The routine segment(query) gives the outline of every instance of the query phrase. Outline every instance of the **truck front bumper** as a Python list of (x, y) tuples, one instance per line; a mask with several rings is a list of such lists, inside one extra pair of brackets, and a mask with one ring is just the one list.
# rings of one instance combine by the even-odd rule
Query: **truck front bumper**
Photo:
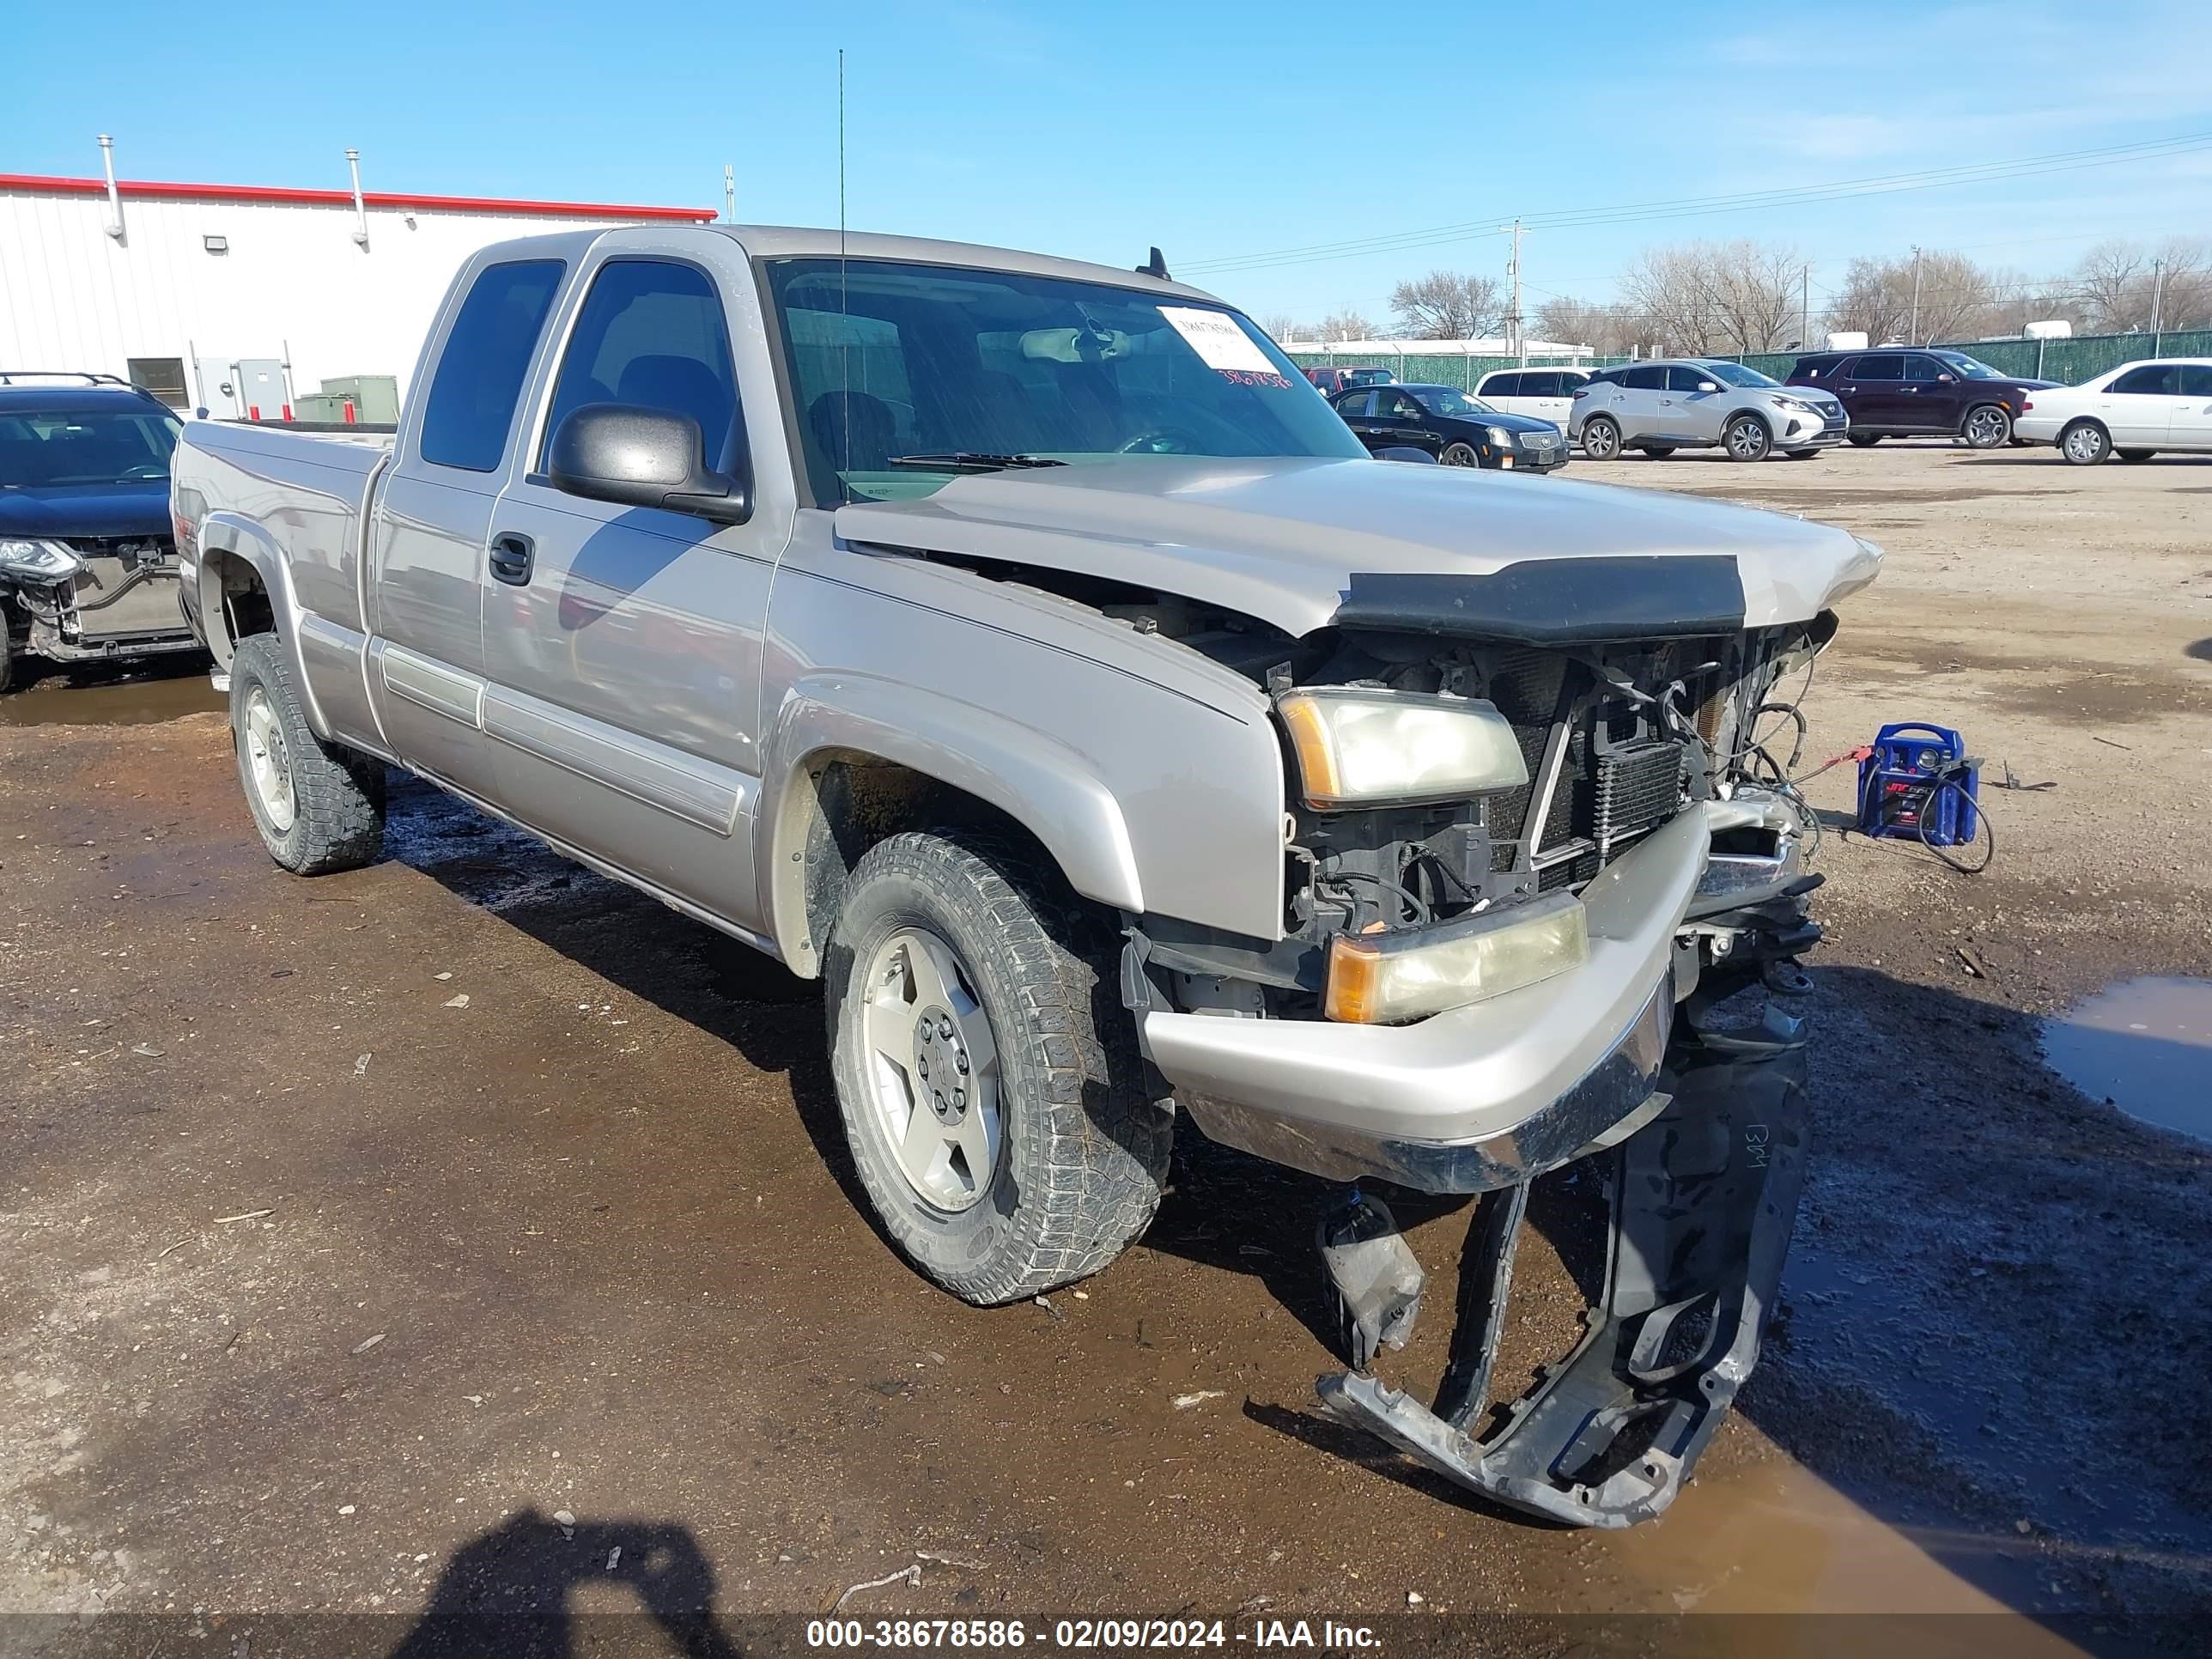
[[(1726, 802), (1687, 809), (1601, 872), (1583, 890), (1590, 953), (1580, 968), (1534, 985), (1407, 1025), (1388, 1027), (1150, 1011), (1143, 1019), (1146, 1048), (1192, 1119), (1210, 1139), (1332, 1179), (1374, 1176), (1421, 1191), (1466, 1194), (1514, 1186), (1632, 1133), (1665, 1105), (1658, 1081), (1674, 1013), (1676, 935), (1707, 878), (1712, 829), (1774, 817), (1778, 839), (1791, 850), (1772, 860), (1776, 876), (1794, 865), (1794, 842), (1767, 805)], [(1729, 879), (1744, 880), (1743, 860), (1729, 860)]]

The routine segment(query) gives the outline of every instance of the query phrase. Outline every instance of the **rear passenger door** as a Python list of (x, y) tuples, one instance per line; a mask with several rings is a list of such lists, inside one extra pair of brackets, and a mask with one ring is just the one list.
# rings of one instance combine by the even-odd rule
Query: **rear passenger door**
[(2212, 450), (2212, 365), (2184, 364), (2178, 366), (2179, 395), (2173, 404), (2166, 445), (2177, 449)]
[[(759, 921), (750, 833), (760, 787), (761, 659), (771, 574), (792, 523), (787, 488), (780, 512), (767, 483), (789, 472), (759, 453), (750, 434), (779, 427), (775, 409), (744, 410), (733, 339), (765, 351), (755, 290), (734, 240), (611, 232), (580, 275), (561, 343), (539, 374), (527, 447), (492, 520), (485, 615), (486, 714), (502, 803), (526, 824), (748, 930)], [(719, 526), (695, 515), (580, 498), (556, 489), (544, 471), (546, 450), (562, 418), (590, 404), (615, 404), (687, 415), (699, 424), (708, 466), (748, 465), (756, 482), (754, 516), (744, 525)]]
[(1503, 412), (1516, 414), (1530, 413), (1524, 392), (1532, 376), (1523, 372), (1492, 373), (1481, 378), (1472, 395)]
[(459, 283), (460, 297), (425, 355), (431, 375), (426, 393), (410, 398), (392, 465), (380, 485), (369, 531), (368, 696), (387, 747), (405, 763), (482, 799), (496, 798), (489, 749), (481, 727), (485, 665), (483, 637), (485, 544), (515, 440), (520, 398), (568, 265), (562, 258), (538, 258), (485, 264)]
[(1662, 366), (1644, 365), (1623, 370), (1607, 411), (1617, 420), (1626, 441), (1649, 439), (1664, 429), (1662, 404), (1668, 371)]
[(1844, 402), (1852, 427), (1883, 431), (1902, 431), (1908, 424), (1903, 394), (1904, 356), (1899, 352), (1863, 355), (1847, 367), (1835, 389)]

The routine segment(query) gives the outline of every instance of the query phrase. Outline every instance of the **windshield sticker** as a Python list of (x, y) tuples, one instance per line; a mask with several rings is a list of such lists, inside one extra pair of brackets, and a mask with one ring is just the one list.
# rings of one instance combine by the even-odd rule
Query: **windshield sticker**
[(1236, 384), (1285, 387), (1290, 383), (1230, 316), (1216, 311), (1164, 306), (1158, 307), (1161, 315), (1195, 351), (1202, 362)]

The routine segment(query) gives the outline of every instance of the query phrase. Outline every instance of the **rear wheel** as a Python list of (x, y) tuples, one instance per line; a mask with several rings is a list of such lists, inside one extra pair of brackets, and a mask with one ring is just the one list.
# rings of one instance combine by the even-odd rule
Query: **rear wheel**
[(1729, 422), (1723, 432), (1723, 444), (1730, 459), (1738, 462), (1755, 462), (1766, 459), (1772, 447), (1771, 434), (1765, 421), (1755, 415), (1744, 414)]
[(1816, 448), (1798, 448), (1784, 451), (1785, 458), (1791, 460), (1802, 460), (1814, 457), (1821, 453)]
[(1147, 1097), (1133, 1020), (1120, 1000), (1115, 936), (1105, 919), (1068, 893), (1048, 864), (1017, 847), (972, 831), (899, 833), (872, 848), (854, 867), (836, 925), (827, 973), (833, 1073), (846, 1137), (869, 1202), (889, 1237), (925, 1275), (963, 1300), (983, 1306), (1026, 1298), (1099, 1271), (1148, 1225), (1162, 1194), (1172, 1127), (1164, 1103)]
[(2100, 423), (2091, 420), (2081, 420), (2069, 424), (2059, 435), (2058, 448), (2065, 461), (2076, 465), (2099, 465), (2108, 458), (2112, 451), (2110, 434)]
[(1847, 441), (1854, 447), (1869, 447), (1880, 442), (1881, 434), (1874, 433), (1851, 432), (1847, 434)]
[(1622, 441), (1620, 428), (1608, 416), (1592, 416), (1583, 424), (1581, 441), (1586, 458), (1596, 460), (1610, 460), (1618, 458), (1621, 452)]
[(275, 635), (256, 633), (238, 642), (231, 665), (230, 717), (240, 779), (257, 828), (272, 860), (298, 874), (314, 875), (356, 868), (372, 861), (380, 851), (385, 818), (385, 772), (381, 763), (319, 739), (309, 725), (287, 659)]
[(2006, 446), (2012, 434), (2012, 417), (2007, 410), (1996, 404), (1981, 404), (1969, 410), (1962, 424), (1961, 434), (1969, 447), (1978, 450), (1987, 450)]
[(1639, 452), (1650, 459), (1664, 459), (1675, 453), (1675, 446), (1642, 446)]
[(1440, 459), (1443, 465), (1453, 466), (1473, 467), (1479, 465), (1479, 457), (1475, 448), (1464, 442), (1454, 442), (1443, 451)]
[(2122, 463), (2140, 463), (2152, 459), (2155, 452), (2148, 449), (2132, 448), (2116, 451), (2118, 458)]

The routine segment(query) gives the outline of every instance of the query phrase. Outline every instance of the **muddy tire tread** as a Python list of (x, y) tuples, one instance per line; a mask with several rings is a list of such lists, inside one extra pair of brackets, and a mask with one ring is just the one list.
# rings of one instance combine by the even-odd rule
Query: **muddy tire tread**
[[(1114, 939), (1097, 914), (1066, 890), (1054, 870), (1028, 850), (988, 831), (959, 827), (901, 833), (876, 844), (854, 866), (848, 894), (880, 876), (897, 872), (929, 885), (996, 933), (1020, 1000), (1024, 1031), (997, 1033), (1001, 1045), (1024, 1041), (1042, 1064), (1035, 1158), (1028, 1159), (1012, 1249), (997, 1248), (971, 1271), (947, 1273), (914, 1258), (937, 1282), (970, 1304), (993, 1305), (1024, 1300), (1087, 1277), (1104, 1267), (1150, 1224), (1162, 1194), (1172, 1133), (1172, 1115), (1145, 1094), (1133, 1018), (1111, 1019), (1103, 1033), (1093, 1013), (1093, 995), (1115, 985)], [(854, 1158), (856, 1171), (877, 1214), (889, 1218), (907, 1200), (866, 1158)], [(840, 1047), (838, 1097), (849, 1136), (857, 1135)], [(1085, 1089), (1095, 1090), (1098, 1106), (1086, 1109)], [(831, 996), (831, 1019), (836, 1021), (841, 995)], [(1025, 1147), (1016, 1144), (1006, 1156), (1022, 1158)]]
[(277, 637), (264, 632), (239, 641), (231, 665), (233, 690), (230, 717), (235, 750), (246, 685), (257, 681), (265, 689), (283, 724), (297, 813), (291, 833), (274, 842), (252, 800), (251, 787), (240, 771), (251, 812), (274, 860), (296, 874), (313, 876), (359, 868), (374, 860), (381, 852), (386, 814), (386, 779), (382, 763), (337, 745), (327, 744), (314, 735)]

